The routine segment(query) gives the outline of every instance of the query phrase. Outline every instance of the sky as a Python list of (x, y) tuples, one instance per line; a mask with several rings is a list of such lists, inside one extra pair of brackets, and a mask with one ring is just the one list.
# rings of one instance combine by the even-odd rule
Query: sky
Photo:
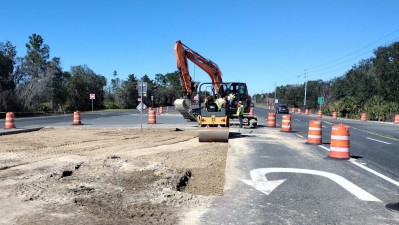
[[(192, 49), (217, 64), (223, 74), (223, 81), (229, 82), (238, 81), (247, 83), (250, 95), (273, 92), (276, 86), (291, 84), (303, 84), (307, 73), (307, 80), (328, 80), (341, 76), (361, 60), (372, 57), (375, 49), (380, 46), (385, 46), (399, 40), (399, 0), (266, 0), (203, 0), (199, 1), (163, 0), (27, 0), (1, 0), (0, 15), (0, 42), (10, 41), (16, 46), (18, 56), (26, 55), (26, 44), (33, 33), (41, 35), (45, 44), (50, 45), (50, 57), (60, 57), (64, 71), (69, 71), (71, 66), (86, 65), (96, 73), (105, 76), (109, 83), (113, 76), (113, 72), (117, 70), (118, 78), (126, 81), (128, 74), (134, 74), (138, 79), (147, 74), (153, 80), (158, 73), (164, 74), (176, 71), (176, 59), (174, 53), (174, 43), (179, 40)], [(198, 67), (190, 63), (190, 73), (194, 81), (210, 82), (209, 76)]]

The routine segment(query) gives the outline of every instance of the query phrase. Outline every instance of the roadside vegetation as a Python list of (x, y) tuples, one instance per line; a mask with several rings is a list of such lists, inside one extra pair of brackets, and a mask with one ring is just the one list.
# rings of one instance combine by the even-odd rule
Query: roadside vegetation
[[(142, 101), (148, 106), (162, 106), (171, 105), (181, 93), (180, 77), (177, 71), (165, 74), (154, 74), (154, 80), (144, 73), (140, 78), (133, 74), (129, 74), (126, 80), (120, 79), (115, 69), (109, 82), (103, 74), (97, 74), (87, 65), (70, 66), (69, 70), (64, 70), (61, 66), (61, 58), (57, 57), (50, 58), (50, 48), (40, 35), (32, 34), (26, 44), (26, 56), (17, 57), (16, 47), (10, 41), (0, 42), (0, 112), (12, 112), (28, 114), (55, 113), (91, 110), (92, 105), (89, 97), (91, 93), (95, 94), (94, 106), (95, 110), (104, 109), (128, 109), (135, 108), (140, 103), (137, 88), (137, 81), (147, 82), (148, 88), (147, 94)], [(150, 96), (154, 96), (153, 101)]]
[[(399, 42), (395, 42), (390, 45), (377, 48), (374, 52), (374, 56), (360, 61), (344, 74), (328, 81), (318, 80), (311, 80), (307, 82), (307, 108), (316, 110), (320, 107), (317, 101), (319, 97), (324, 97), (324, 103), (322, 107), (323, 114), (331, 114), (335, 111), (340, 117), (353, 118), (359, 118), (362, 112), (367, 113), (368, 120), (387, 121), (393, 121), (394, 115), (399, 113)], [(300, 85), (287, 85), (276, 87), (276, 93), (256, 94), (252, 97), (258, 101), (264, 102), (276, 95), (279, 102), (288, 104), (290, 107), (303, 108), (305, 83)]]
[[(164, 74), (155, 74), (153, 80), (146, 74), (139, 77), (132, 73), (128, 75), (126, 80), (120, 79), (117, 70), (113, 71), (112, 78), (109, 82), (104, 75), (95, 73), (88, 65), (71, 66), (68, 71), (61, 68), (61, 58), (57, 57), (50, 58), (50, 48), (39, 34), (31, 34), (26, 45), (26, 56), (17, 57), (16, 47), (10, 41), (0, 42), (0, 112), (21, 112), (25, 114), (57, 113), (91, 110), (91, 101), (88, 97), (91, 93), (95, 94), (94, 106), (95, 110), (106, 109), (133, 109), (140, 103), (137, 88), (137, 81), (147, 82), (148, 86), (147, 96), (142, 99), (147, 106), (165, 106), (172, 105), (173, 101), (182, 96), (182, 86), (180, 82), (180, 77), (177, 71)], [(361, 60), (344, 74), (327, 81), (319, 80), (311, 80), (307, 82), (307, 108), (317, 110), (319, 106), (317, 101), (318, 97), (324, 97), (322, 108), (324, 114), (330, 114), (335, 110), (340, 117), (353, 118), (359, 118), (362, 112), (366, 112), (369, 120), (392, 121), (395, 114), (399, 114), (399, 41), (387, 46), (383, 46), (376, 49), (373, 57)], [(258, 102), (266, 102), (276, 96), (280, 103), (287, 103), (290, 107), (303, 108), (304, 92), (305, 84), (280, 86), (276, 88), (276, 93), (256, 94), (252, 97)], [(154, 96), (152, 102), (150, 96)]]

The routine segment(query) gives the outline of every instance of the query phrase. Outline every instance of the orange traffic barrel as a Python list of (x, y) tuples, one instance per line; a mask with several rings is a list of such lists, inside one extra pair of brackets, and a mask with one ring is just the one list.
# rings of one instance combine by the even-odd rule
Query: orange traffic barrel
[(254, 107), (250, 107), (249, 115), (254, 115)]
[(396, 114), (394, 118), (396, 118), (394, 120), (394, 124), (399, 124), (399, 114)]
[(305, 115), (309, 115), (309, 109), (305, 109)]
[(282, 119), (282, 123), (281, 130), (283, 132), (290, 132), (291, 130), (291, 115), (287, 114), (288, 115), (283, 115)]
[(332, 119), (336, 120), (337, 118), (337, 113), (334, 111), (332, 114)]
[(309, 121), (308, 138), (308, 139), (307, 143), (312, 144), (322, 144), (322, 121), (318, 120), (313, 120), (313, 119)]
[(318, 119), (319, 118), (322, 118), (322, 113), (320, 109), (317, 114)]
[(298, 109), (298, 114), (301, 114), (302, 112), (301, 108)]
[(81, 124), (80, 112), (79, 111), (75, 111), (74, 114), (73, 121), (73, 125), (81, 125)]
[(276, 117), (275, 113), (268, 113), (267, 127), (276, 127)]
[(363, 121), (363, 122), (367, 120), (367, 118), (366, 113), (361, 113), (361, 121)]
[(5, 129), (9, 129), (16, 128), (15, 125), (15, 117), (13, 112), (7, 112), (6, 114), (5, 125)]
[(329, 157), (339, 159), (349, 159), (350, 157), (349, 149), (350, 145), (349, 132), (349, 127), (341, 123), (332, 127), (331, 138)]
[(148, 124), (156, 124), (156, 115), (155, 110), (151, 109), (150, 111), (149, 109), (148, 116)]
[(160, 115), (163, 114), (163, 107), (161, 105), (159, 108), (159, 113)]

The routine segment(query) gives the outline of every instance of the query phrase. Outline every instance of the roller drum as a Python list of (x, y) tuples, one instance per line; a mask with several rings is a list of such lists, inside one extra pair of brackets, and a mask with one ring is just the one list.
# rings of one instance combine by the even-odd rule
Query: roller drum
[(229, 128), (225, 127), (201, 127), (200, 129), (199, 127), (199, 132), (198, 136), (199, 138), (199, 142), (228, 142), (229, 134)]

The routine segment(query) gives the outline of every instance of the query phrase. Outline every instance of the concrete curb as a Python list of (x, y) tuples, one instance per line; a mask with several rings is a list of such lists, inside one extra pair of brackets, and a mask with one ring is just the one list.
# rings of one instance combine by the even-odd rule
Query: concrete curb
[(7, 135), (22, 133), (37, 131), (42, 129), (44, 127), (39, 127), (37, 128), (20, 129), (19, 128), (15, 129), (6, 130), (4, 129), (0, 130), (0, 136)]

